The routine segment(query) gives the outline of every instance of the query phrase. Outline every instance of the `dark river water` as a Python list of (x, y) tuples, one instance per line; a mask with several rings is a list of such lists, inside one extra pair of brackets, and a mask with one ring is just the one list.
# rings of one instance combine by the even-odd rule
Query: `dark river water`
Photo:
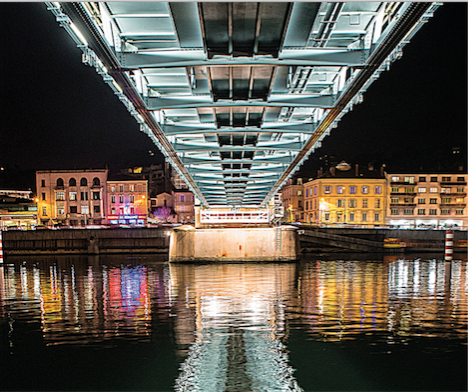
[(466, 254), (457, 255), (451, 264), (427, 254), (399, 256), (366, 255), (305, 256), (301, 262), (277, 264), (272, 263), (181, 265), (169, 264), (164, 256), (79, 256), (8, 258), (0, 269), (0, 390), (41, 391), (214, 391), (467, 391), (467, 352), (468, 274)]

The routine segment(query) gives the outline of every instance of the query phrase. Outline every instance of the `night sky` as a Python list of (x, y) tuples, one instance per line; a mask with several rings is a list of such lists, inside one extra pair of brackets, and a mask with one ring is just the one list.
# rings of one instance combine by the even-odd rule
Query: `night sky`
[[(0, 3), (0, 34), (1, 38), (0, 71), (0, 117), (1, 121), (0, 166), (5, 168), (0, 186), (5, 186), (6, 173), (21, 170), (101, 168), (107, 166), (113, 170), (162, 162), (162, 156), (147, 136), (139, 131), (138, 124), (93, 68), (81, 63), (81, 53), (64, 29), (60, 27), (44, 3)], [(449, 170), (460, 162), (465, 163), (467, 140), (467, 3), (445, 3), (404, 49), (402, 59), (397, 61), (373, 83), (364, 96), (364, 102), (347, 114), (303, 167), (302, 172), (314, 171), (321, 164), (319, 158), (327, 155), (338, 161), (365, 164), (372, 161), (378, 164), (385, 163), (389, 171)], [(452, 147), (460, 147), (463, 152), (455, 157), (452, 153)]]

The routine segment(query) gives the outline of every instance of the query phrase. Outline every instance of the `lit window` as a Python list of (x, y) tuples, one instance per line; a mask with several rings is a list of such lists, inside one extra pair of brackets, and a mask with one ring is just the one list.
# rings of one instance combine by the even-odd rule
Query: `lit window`
[(426, 211), (425, 209), (418, 209), (417, 212), (418, 210), (418, 215), (424, 215), (426, 214), (425, 210)]
[(441, 188), (441, 193), (451, 193), (451, 188)]
[(77, 192), (69, 192), (69, 200), (74, 201), (78, 200), (77, 199)]
[(437, 210), (435, 209), (430, 209), (429, 211), (429, 215), (437, 215)]
[(82, 205), (81, 208), (81, 214), (89, 214), (89, 206), (86, 206)]
[(331, 192), (331, 187), (329, 186), (324, 186), (324, 193), (326, 194), (330, 194)]
[(432, 204), (437, 204), (437, 198), (430, 198), (429, 201), (430, 199), (429, 203)]
[(132, 184), (129, 185), (130, 189), (130, 192), (133, 192), (134, 190), (134, 185)]
[(391, 177), (391, 181), (394, 182), (399, 182), (400, 178), (396, 176), (392, 176), (394, 177)]
[(314, 189), (314, 195), (317, 195), (317, 186), (315, 186)]
[(375, 186), (374, 189), (374, 193), (377, 194), (381, 194), (382, 192), (382, 187), (380, 186)]
[(57, 192), (57, 199), (55, 200), (65, 200), (64, 192)]
[(297, 193), (298, 196), (301, 196), (302, 194), (302, 190), (298, 190)]
[(362, 193), (364, 194), (368, 194), (369, 192), (369, 187), (367, 186), (363, 186), (362, 189)]
[(398, 215), (398, 209), (391, 209), (391, 215)]
[(113, 206), (113, 208), (111, 208), (111, 215), (115, 215), (116, 214), (116, 210)]
[(349, 189), (349, 193), (352, 194), (356, 194), (357, 190), (357, 187), (355, 186), (350, 186)]
[(337, 186), (337, 194), (343, 194), (344, 190), (344, 187), (342, 186)]
[(115, 192), (115, 186), (111, 186), (111, 192)]
[(457, 204), (463, 203), (464, 199), (462, 198), (457, 198), (456, 201)]
[(438, 189), (436, 188), (430, 188), (430, 193), (437, 193)]
[(65, 210), (64, 207), (57, 207), (57, 215), (63, 215), (65, 214)]
[(426, 204), (426, 199), (418, 199), (418, 204)]
[(426, 188), (425, 187), (422, 187), (418, 188), (418, 193), (426, 193)]

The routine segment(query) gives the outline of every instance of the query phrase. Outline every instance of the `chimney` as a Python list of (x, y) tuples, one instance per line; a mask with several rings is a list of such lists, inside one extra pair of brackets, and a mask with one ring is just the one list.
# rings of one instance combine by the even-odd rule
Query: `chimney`
[(330, 170), (331, 175), (334, 176), (335, 176), (335, 169), (336, 171), (335, 167), (331, 167)]
[(359, 175), (359, 165), (357, 164), (355, 164), (355, 176), (358, 177)]

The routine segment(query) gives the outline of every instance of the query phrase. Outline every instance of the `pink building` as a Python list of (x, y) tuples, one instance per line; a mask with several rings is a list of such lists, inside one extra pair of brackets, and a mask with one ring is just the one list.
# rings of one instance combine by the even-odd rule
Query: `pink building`
[(173, 201), (173, 207), (176, 214), (178, 218), (178, 223), (194, 223), (195, 216), (194, 203), (194, 196), (192, 192), (185, 190), (180, 189), (172, 191)]
[(57, 224), (77, 226), (94, 225), (98, 225), (102, 224), (105, 217), (106, 184), (108, 169), (91, 169), (87, 170), (58, 170), (36, 171), (36, 185), (38, 204), (38, 213), (40, 224), (46, 225)]
[(148, 180), (144, 179), (121, 179), (117, 180), (107, 180), (107, 223), (115, 225), (121, 225), (119, 224), (141, 226), (146, 225), (148, 217)]

